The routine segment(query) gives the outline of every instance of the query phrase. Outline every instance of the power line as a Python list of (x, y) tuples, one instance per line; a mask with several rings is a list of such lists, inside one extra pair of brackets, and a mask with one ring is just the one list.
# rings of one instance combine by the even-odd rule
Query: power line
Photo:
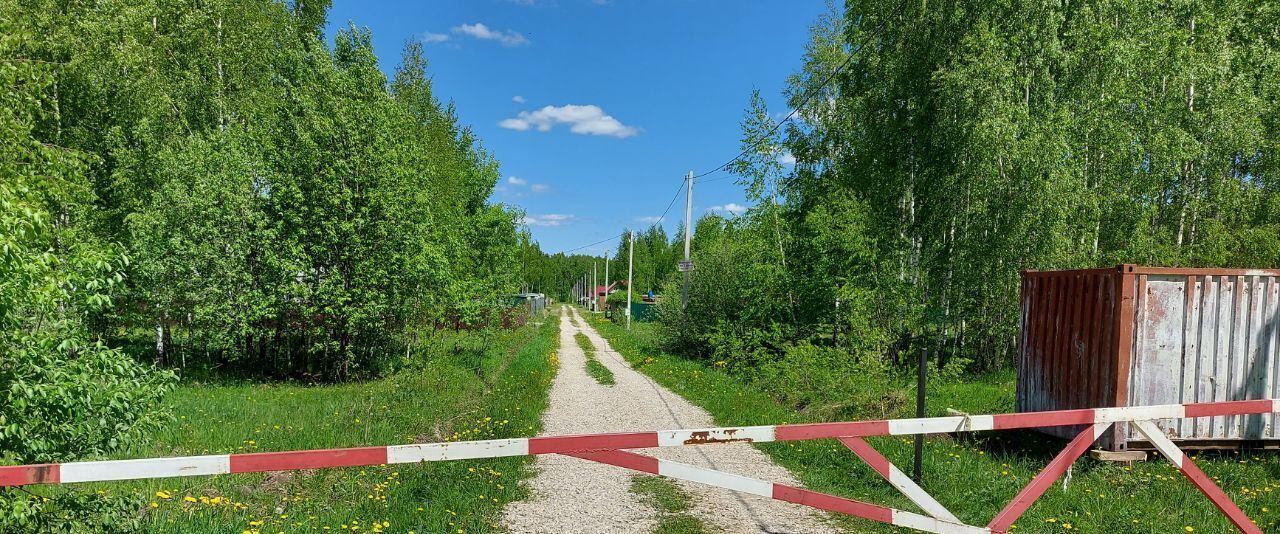
[[(804, 109), (812, 98), (828, 86), (852, 61), (860, 50), (865, 47), (865, 45), (850, 52), (844, 60), (816, 87), (808, 91), (797, 106), (780, 121), (774, 124), (769, 130), (766, 137), (774, 135), (783, 124), (792, 120), (800, 110)], [(732, 164), (751, 152), (752, 148), (747, 148), (721, 165), (694, 176), (694, 181), (708, 175), (725, 170)], [(871, 39), (879, 38), (889, 17), (885, 17), (875, 31)], [(720, 177), (701, 181), (708, 182), (729, 178), (727, 177)], [(895, 12), (900, 13), (904, 3), (899, 3)]]
[(596, 242), (585, 245), (580, 246), (575, 248), (566, 250), (556, 253), (557, 254), (566, 254), (580, 250), (600, 244), (615, 239), (620, 238), (626, 235), (626, 231), (615, 236), (611, 236)]
[(733, 178), (737, 175), (729, 174), (728, 175), (711, 178), (707, 178), (699, 180), (698, 179), (698, 183), (707, 183), (714, 182), (727, 179)]
[[(813, 96), (825, 89), (835, 78), (845, 68), (851, 63), (855, 55), (851, 53), (816, 87), (806, 93), (799, 104), (781, 120), (772, 125), (765, 137), (769, 137), (775, 134), (782, 125), (792, 120), (800, 110), (806, 107)], [(719, 166), (694, 176), (695, 180), (726, 169), (732, 164), (751, 152), (753, 148), (746, 148), (734, 157)], [(704, 180), (708, 182), (715, 180)]]
[[(620, 239), (626, 236), (627, 232), (622, 232), (619, 235), (608, 237), (596, 242), (565, 250), (555, 253), (558, 254), (566, 254), (594, 246), (616, 238)], [(680, 187), (676, 191), (664, 212), (652, 224), (656, 225), (661, 223), (674, 205), (680, 194), (684, 189), (686, 183), (682, 180)]]
[(686, 183), (683, 179), (680, 186), (676, 191), (667, 207), (659, 218), (652, 224), (656, 225), (661, 223), (664, 219), (667, 214), (674, 205), (680, 194), (686, 186)]

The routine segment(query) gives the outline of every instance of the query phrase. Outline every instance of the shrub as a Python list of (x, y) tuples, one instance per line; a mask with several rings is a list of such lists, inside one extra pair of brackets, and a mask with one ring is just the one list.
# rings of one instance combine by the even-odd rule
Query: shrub
[(765, 363), (760, 367), (755, 384), (775, 398), (791, 406), (811, 418), (833, 420), (837, 418), (886, 417), (896, 414), (906, 403), (906, 395), (889, 385), (895, 378), (892, 369), (879, 357), (854, 355), (838, 349), (816, 346), (806, 342), (789, 347), (780, 358)]

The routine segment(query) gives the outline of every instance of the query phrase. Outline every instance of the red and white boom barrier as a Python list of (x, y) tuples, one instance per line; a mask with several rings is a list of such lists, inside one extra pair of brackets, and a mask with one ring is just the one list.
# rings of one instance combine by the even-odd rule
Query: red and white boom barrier
[[(0, 487), (139, 479), (392, 464), (546, 454), (562, 454), (652, 474), (714, 486), (928, 532), (941, 533), (1004, 533), (1113, 423), (1131, 423), (1244, 533), (1263, 532), (1151, 421), (1165, 419), (1280, 413), (1280, 399), (1055, 411), (1029, 413), (744, 427), (560, 436), (351, 448), (11, 466), (0, 466)], [(966, 525), (867, 443), (864, 437), (1036, 428), (1087, 424), (1087, 428), (1073, 440), (985, 527)], [(925, 512), (920, 514), (629, 452), (623, 449), (706, 445), (739, 442), (799, 441), (836, 438)]]

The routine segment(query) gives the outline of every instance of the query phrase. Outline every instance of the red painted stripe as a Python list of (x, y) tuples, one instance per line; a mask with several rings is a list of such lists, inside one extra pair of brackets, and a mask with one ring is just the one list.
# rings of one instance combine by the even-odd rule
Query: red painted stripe
[(1196, 465), (1188, 456), (1184, 455), (1182, 471), (1187, 478), (1202, 491), (1225, 516), (1243, 532), (1247, 534), (1262, 534), (1262, 530), (1250, 520), (1246, 514), (1202, 471)]
[(826, 494), (779, 484), (773, 484), (773, 499), (799, 504), (823, 510), (841, 513), (889, 524), (893, 524), (893, 510), (886, 507)]
[(1274, 405), (1271, 399), (1265, 400), (1255, 400), (1220, 402), (1189, 404), (1185, 404), (1185, 416), (1189, 418), (1195, 417), (1237, 415), (1271, 413)]
[(889, 435), (889, 422), (884, 420), (871, 421), (783, 425), (775, 427), (775, 441), (789, 441), (844, 437), (864, 437)]
[(1090, 409), (1082, 409), (1078, 410), (1071, 410), (993, 415), (993, 430), (1029, 428), (1052, 426), (1065, 426), (1085, 424), (1094, 424), (1096, 417), (1094, 410)]
[(988, 524), (988, 528), (993, 532), (1006, 533), (1012, 524), (1051, 486), (1064, 474), (1067, 470), (1096, 440), (1093, 425), (1090, 425), (1068, 444), (1066, 448), (1062, 451)]
[(650, 448), (658, 446), (658, 432), (638, 432), (636, 433), (623, 433), (565, 436), (537, 437), (529, 439), (529, 454), (565, 453), (579, 451), (606, 449), (619, 449)]
[(387, 447), (364, 447), (355, 448), (303, 451), (236, 454), (230, 456), (230, 473), (241, 473), (286, 470), (378, 465), (387, 463)]
[(0, 487), (19, 486), (33, 484), (58, 484), (60, 480), (60, 464), (38, 464), (36, 465), (0, 466)]
[(887, 480), (890, 478), (890, 461), (876, 450), (863, 439), (856, 437), (843, 437), (839, 439), (844, 445), (865, 462), (878, 473)]
[(620, 450), (610, 450), (606, 451), (585, 451), (565, 453), (565, 455), (589, 460), (652, 474), (659, 474), (659, 459), (652, 457)]

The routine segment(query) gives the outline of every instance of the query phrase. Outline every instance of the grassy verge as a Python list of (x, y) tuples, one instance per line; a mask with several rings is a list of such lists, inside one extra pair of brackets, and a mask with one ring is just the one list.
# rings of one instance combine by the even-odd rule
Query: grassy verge
[[(1076, 462), (1070, 485), (1055, 484), (1017, 523), (1017, 532), (1051, 533), (1079, 531), (1116, 533), (1235, 532), (1228, 522), (1170, 463), (1160, 460), (1125, 466), (1085, 460)], [(923, 486), (960, 518), (972, 524), (985, 525), (1066, 443), (1031, 432), (980, 432), (963, 441), (940, 438), (926, 440)], [(662, 353), (655, 346), (648, 324), (634, 324), (631, 333), (607, 321), (597, 320), (592, 323), (632, 365), (690, 401), (708, 410), (720, 425), (729, 426), (805, 422), (799, 413), (720, 369)], [(812, 489), (909, 510), (918, 510), (834, 440), (760, 444), (759, 448), (791, 471)], [(1196, 454), (1196, 460), (1265, 532), (1280, 532), (1280, 455), (1260, 452)], [(976, 414), (1007, 412), (1012, 409), (1013, 375), (1007, 373), (929, 387), (929, 415), (943, 415), (948, 407)], [(877, 438), (868, 440), (898, 466), (909, 469), (912, 456), (911, 439)], [(842, 516), (836, 519), (849, 532), (894, 532), (893, 527)], [(885, 388), (906, 388), (900, 383)]]
[(586, 372), (599, 383), (603, 385), (611, 385), (615, 384), (615, 378), (612, 372), (597, 359), (595, 355), (595, 348), (588, 336), (580, 332), (575, 335), (575, 340), (584, 353), (585, 357), (585, 364)]
[[(186, 384), (170, 397), (177, 422), (154, 439), (152, 449), (131, 451), (127, 457), (169, 456), (274, 451), (531, 436), (537, 432), (557, 360), (554, 352), (558, 338), (558, 321), (544, 321), (543, 325), (490, 335), (477, 356), (441, 355), (384, 379), (362, 383), (322, 386), (278, 384), (209, 385)], [(494, 531), (503, 505), (526, 495), (520, 482), (530, 475), (530, 457), (510, 458), (290, 472), (165, 479), (49, 488), (45, 491), (83, 491), (136, 497), (145, 532), (306, 532), (325, 531), (455, 533)]]
[(691, 506), (691, 498), (672, 480), (649, 475), (633, 475), (630, 490), (659, 512), (658, 522), (653, 532), (660, 534), (703, 534), (708, 531), (700, 520), (687, 513)]

